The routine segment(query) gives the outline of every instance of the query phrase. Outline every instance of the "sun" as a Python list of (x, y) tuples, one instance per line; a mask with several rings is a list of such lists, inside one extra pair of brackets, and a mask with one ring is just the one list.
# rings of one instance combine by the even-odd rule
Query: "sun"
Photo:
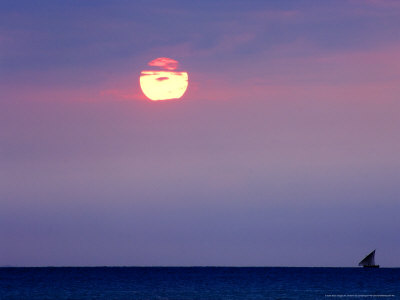
[(182, 72), (174, 71), (178, 66), (178, 61), (168, 58), (162, 57), (154, 60), (148, 63), (149, 66), (158, 67), (165, 70), (145, 70), (141, 72), (140, 79), (140, 85), (143, 92), (146, 97), (153, 101), (178, 99), (182, 97), (187, 89), (188, 85), (188, 76), (187, 72)]

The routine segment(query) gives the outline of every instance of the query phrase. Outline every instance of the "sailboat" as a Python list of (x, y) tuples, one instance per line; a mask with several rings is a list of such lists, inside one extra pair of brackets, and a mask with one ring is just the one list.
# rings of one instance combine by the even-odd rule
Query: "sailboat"
[(375, 262), (375, 251), (377, 250), (374, 250), (366, 256), (363, 260), (359, 262), (359, 266), (361, 266), (371, 268), (379, 268), (379, 265), (376, 265)]

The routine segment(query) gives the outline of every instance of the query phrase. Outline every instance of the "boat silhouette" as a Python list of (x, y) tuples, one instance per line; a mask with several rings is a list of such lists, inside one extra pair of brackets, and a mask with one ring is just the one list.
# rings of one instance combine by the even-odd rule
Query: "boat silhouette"
[(367, 255), (364, 259), (360, 261), (358, 265), (367, 268), (379, 268), (379, 265), (376, 265), (375, 262), (375, 251), (377, 250), (373, 250), (372, 252)]

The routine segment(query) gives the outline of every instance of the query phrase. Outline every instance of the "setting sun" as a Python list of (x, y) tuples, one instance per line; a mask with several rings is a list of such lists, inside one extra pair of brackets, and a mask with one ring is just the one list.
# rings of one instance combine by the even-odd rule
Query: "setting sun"
[(158, 58), (149, 63), (150, 66), (156, 66), (169, 71), (147, 70), (142, 71), (140, 77), (140, 85), (142, 90), (146, 97), (153, 101), (177, 99), (181, 98), (185, 92), (188, 86), (188, 76), (187, 72), (181, 72), (171, 71), (177, 68), (178, 62), (168, 58)]

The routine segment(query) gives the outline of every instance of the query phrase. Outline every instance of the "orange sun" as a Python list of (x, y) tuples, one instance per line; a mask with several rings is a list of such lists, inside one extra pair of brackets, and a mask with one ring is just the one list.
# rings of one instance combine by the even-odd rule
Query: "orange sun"
[(146, 97), (153, 101), (177, 99), (181, 98), (185, 92), (188, 86), (188, 76), (187, 72), (180, 72), (174, 71), (178, 65), (177, 61), (169, 58), (161, 57), (163, 58), (158, 58), (148, 63), (148, 65), (164, 69), (163, 71), (155, 70), (145, 70), (141, 72), (140, 79), (140, 85), (142, 90)]

